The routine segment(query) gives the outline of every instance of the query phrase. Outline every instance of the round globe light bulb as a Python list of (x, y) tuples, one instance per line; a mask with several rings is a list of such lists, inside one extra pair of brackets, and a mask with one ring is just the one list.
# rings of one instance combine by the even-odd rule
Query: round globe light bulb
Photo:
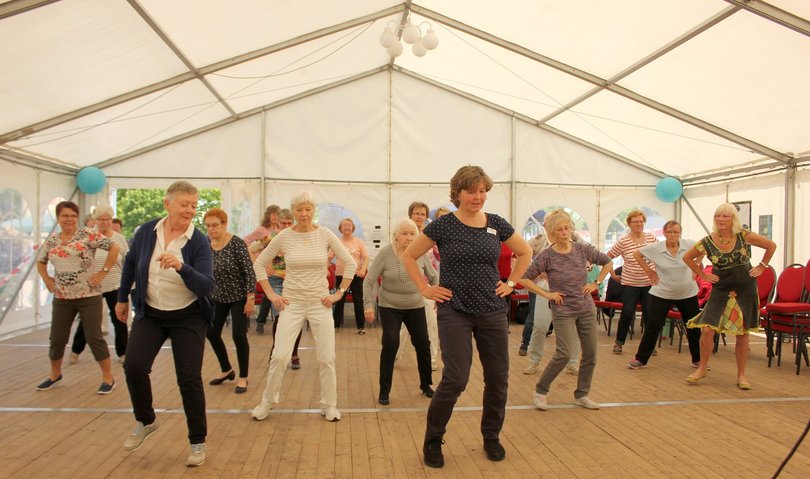
[(418, 27), (408, 22), (404, 27), (402, 37), (403, 41), (409, 44), (413, 44), (420, 38), (421, 34)]
[(422, 43), (427, 50), (431, 50), (435, 49), (438, 45), (439, 39), (432, 27), (423, 38)]
[(390, 47), (386, 49), (390, 57), (395, 58), (401, 55), (403, 51), (403, 47), (401, 43), (397, 42)]
[(390, 28), (386, 28), (379, 37), (379, 41), (382, 47), (387, 48), (391, 47), (395, 43), (397, 42), (397, 38), (393, 32)]
[(427, 52), (427, 50), (423, 44), (422, 40), (420, 39), (415, 43), (413, 44), (412, 49), (413, 54), (417, 57), (423, 57)]

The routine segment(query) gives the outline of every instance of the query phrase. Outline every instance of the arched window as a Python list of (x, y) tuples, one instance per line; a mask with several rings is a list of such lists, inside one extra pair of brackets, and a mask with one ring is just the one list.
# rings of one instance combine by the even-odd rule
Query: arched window
[(362, 222), (354, 212), (338, 204), (330, 203), (318, 203), (316, 207), (315, 217), (313, 222), (328, 228), (334, 232), (339, 238), (342, 234), (338, 229), (340, 222), (345, 218), (349, 218), (354, 222), (355, 226), (354, 236), (355, 236), (365, 241), (365, 233)]
[[(629, 212), (633, 210), (640, 209), (646, 216), (646, 223), (643, 231), (652, 233), (660, 241), (664, 241), (663, 226), (667, 219), (651, 208), (645, 207), (629, 207), (616, 215), (610, 223), (606, 231), (605, 242), (605, 251), (607, 251), (623, 236), (629, 232), (629, 227), (627, 226), (626, 219)], [(621, 266), (622, 261), (621, 257), (614, 259), (615, 267)]]
[[(65, 200), (65, 198), (59, 197), (52, 198), (42, 213), (40, 225), (40, 233), (39, 244), (41, 245), (51, 232), (55, 232), (60, 230), (56, 220), (56, 214), (55, 210), (57, 204)], [(44, 306), (51, 303), (53, 299), (53, 294), (48, 291), (43, 282), (39, 281), (39, 286), (40, 292), (39, 299), (40, 305)], [(51, 275), (55, 274), (52, 267), (49, 263), (48, 270)]]
[[(33, 223), (30, 209), (20, 193), (14, 189), (8, 189), (0, 190), (0, 310), (28, 308), (33, 305), (33, 279), (26, 280), (26, 274), (34, 259)], [(21, 294), (14, 296), (21, 285), (23, 281)]]
[(569, 214), (574, 222), (575, 233), (579, 235), (585, 242), (592, 243), (592, 237), (587, 224), (582, 216), (575, 211), (569, 208), (561, 206), (549, 206), (536, 211), (525, 223), (522, 231), (522, 235), (524, 239), (528, 240), (540, 233), (546, 234), (543, 228), (543, 220), (546, 214), (558, 209), (562, 209)]

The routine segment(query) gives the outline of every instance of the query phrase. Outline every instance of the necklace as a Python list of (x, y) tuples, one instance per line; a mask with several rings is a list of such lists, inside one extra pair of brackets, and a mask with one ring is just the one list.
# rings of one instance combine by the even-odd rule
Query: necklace
[(720, 243), (726, 245), (731, 243), (731, 238), (727, 239), (725, 239), (719, 234), (718, 233), (718, 238)]
[(395, 255), (397, 268), (397, 271), (399, 278), (402, 283), (406, 283), (410, 282), (410, 278), (405, 270), (403, 272), (403, 267), (400, 256), (402, 253), (395, 251)]

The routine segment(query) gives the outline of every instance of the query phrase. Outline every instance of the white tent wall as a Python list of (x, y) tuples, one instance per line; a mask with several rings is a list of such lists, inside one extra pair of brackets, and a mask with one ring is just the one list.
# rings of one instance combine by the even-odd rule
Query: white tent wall
[(268, 111), (265, 125), (266, 137), (266, 173), (267, 178), (352, 182), (370, 181), (384, 182), (388, 179), (387, 118), (388, 90), (387, 74), (378, 74), (314, 95), (281, 106)]
[[(257, 178), (261, 176), (262, 146), (262, 115), (255, 115), (238, 121), (218, 127), (150, 151), (129, 159), (104, 167), (104, 172), (112, 181), (116, 177), (143, 178), (193, 178), (197, 177), (220, 178)], [(166, 187), (166, 183), (158, 187)]]
[(461, 165), (481, 165), (495, 182), (511, 181), (512, 147), (510, 117), (498, 111), (404, 74), (395, 73), (392, 78), (391, 113), (391, 180), (395, 182), (447, 182)]
[(515, 127), (516, 159), (515, 178), (519, 182), (571, 185), (654, 185), (660, 178), (632, 165), (622, 163), (599, 152), (565, 138), (522, 121), (517, 121)]
[[(0, 191), (11, 190), (16, 191), (23, 198), (25, 210), (19, 219), (25, 227), (20, 230), (16, 228), (20, 223), (12, 220), (0, 233), (0, 243), (5, 252), (11, 252), (11, 243), (16, 247), (25, 246), (27, 250), (20, 259), (26, 260), (21, 264), (4, 264), (0, 278), (6, 277), (6, 268), (19, 269), (18, 273), (8, 275), (10, 292), (4, 291), (4, 295), (16, 290), (22, 280), (20, 292), (16, 295), (0, 325), (0, 337), (25, 331), (50, 322), (50, 305), (46, 290), (42, 289), (35, 263), (36, 248), (48, 231), (43, 230), (43, 217), (47, 215), (48, 205), (55, 199), (70, 199), (75, 189), (75, 178), (71, 175), (54, 173), (13, 163), (0, 159), (0, 167), (4, 173), (0, 177)], [(25, 278), (17, 277), (30, 267), (30, 274)], [(0, 220), (5, 223), (11, 217), (5, 217)], [(18, 258), (12, 254), (10, 258)]]

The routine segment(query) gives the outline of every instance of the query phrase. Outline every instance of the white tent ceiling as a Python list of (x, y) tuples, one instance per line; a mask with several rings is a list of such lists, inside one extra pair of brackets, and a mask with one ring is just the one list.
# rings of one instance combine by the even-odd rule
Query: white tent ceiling
[[(576, 138), (648, 170), (683, 177), (711, 171), (776, 167), (803, 162), (810, 151), (810, 96), (807, 92), (810, 64), (810, 2), (803, 0), (727, 0), (613, 0), (536, 0), (497, 2), (478, 0), (424, 0), (417, 3), (380, 0), (240, 0), (229, 2), (214, 0), (13, 0), (0, 3), (0, 60), (4, 66), (0, 83), (0, 156), (70, 168), (118, 163), (208, 127), (224, 125), (319, 91), (392, 69), (514, 114), (549, 131)], [(387, 22), (400, 23), (407, 14), (413, 23), (432, 22), (441, 41), (438, 48), (420, 59), (409, 51), (392, 61), (377, 40)]]

